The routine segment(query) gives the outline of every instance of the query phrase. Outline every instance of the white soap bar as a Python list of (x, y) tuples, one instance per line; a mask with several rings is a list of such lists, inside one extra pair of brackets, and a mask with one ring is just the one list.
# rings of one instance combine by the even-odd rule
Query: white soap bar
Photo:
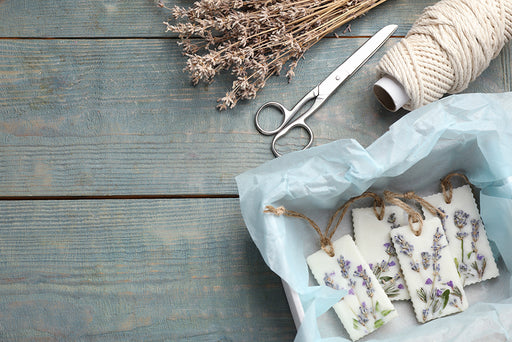
[(423, 323), (436, 318), (463, 311), (467, 308), (468, 304), (461, 281), (451, 255), (441, 222), (437, 217), (428, 220), (424, 220), (421, 235), (417, 236), (413, 233), (408, 225), (391, 230), (390, 234), (398, 256), (407, 285), (418, 322)]
[(333, 307), (351, 338), (354, 341), (372, 332), (398, 315), (391, 302), (366, 263), (351, 237), (348, 234), (333, 242), (335, 255), (331, 257), (321, 249), (307, 258), (307, 262), (314, 276), (318, 283), (337, 289), (344, 289), (349, 292), (340, 302), (336, 303)]
[(408, 224), (408, 215), (404, 210), (396, 206), (386, 206), (384, 218), (380, 220), (376, 217), (373, 207), (353, 209), (352, 212), (355, 242), (363, 257), (367, 262), (387, 295), (392, 300), (404, 300), (410, 298), (409, 293), (406, 287), (395, 250), (391, 241), (390, 232), (391, 230), (400, 226)]
[[(427, 201), (444, 212), (446, 216), (443, 221), (444, 226), (452, 255), (464, 285), (468, 285), (499, 276), (499, 271), (493, 256), (485, 230), (479, 214), (473, 194), (469, 185), (465, 185), (453, 190), (452, 200), (450, 204), (446, 203), (442, 193), (435, 194), (424, 198)], [(433, 217), (432, 213), (425, 211), (425, 217)]]

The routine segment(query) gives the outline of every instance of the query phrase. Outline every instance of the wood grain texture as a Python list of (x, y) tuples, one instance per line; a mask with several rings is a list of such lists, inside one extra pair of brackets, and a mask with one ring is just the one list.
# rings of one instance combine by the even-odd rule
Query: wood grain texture
[[(273, 158), (269, 149), (270, 139), (257, 133), (253, 124), (254, 113), (263, 102), (277, 100), (290, 107), (328, 74), (365, 40), (356, 36), (369, 36), (386, 24), (399, 24), (398, 36), (404, 36), (424, 7), (438, 0), (391, 0), (351, 23), (351, 31), (342, 39), (324, 39), (308, 52), (296, 71), (296, 77), (289, 85), (285, 78), (272, 78), (256, 99), (239, 104), (234, 110), (220, 113), (214, 109), (216, 102), (230, 87), (229, 74), (218, 78), (213, 84), (192, 87), (182, 69), (186, 63), (173, 34), (163, 32), (168, 13), (155, 5), (156, 0), (96, 0), (50, 1), (0, 0), (0, 197), (86, 196), (91, 200), (68, 200), (0, 201), (0, 340), (26, 341), (292, 341), (295, 331), (279, 278), (267, 268), (243, 224), (237, 199), (221, 197), (237, 195), (234, 176)], [(371, 93), (377, 60), (396, 39), (391, 40), (308, 121), (316, 135), (315, 146), (344, 138), (354, 138), (366, 147), (406, 112), (391, 114), (382, 109)], [(511, 90), (509, 46), (467, 91), (492, 92)], [(296, 138), (305, 139), (302, 132), (283, 143), (284, 150), (298, 148)], [(190, 199), (140, 199), (145, 196), (198, 196)], [(179, 0), (165, 3), (190, 6), (194, 0)], [(97, 200), (94, 196), (123, 198)], [(217, 198), (196, 198), (204, 195)]]
[(77, 340), (100, 341), (113, 340), (164, 341), (291, 341), (295, 332), (280, 280), (267, 268), (244, 226), (237, 199), (185, 199), (181, 200), (30, 201), (0, 202), (0, 340)]
[[(172, 37), (170, 33), (165, 33), (165, 26), (161, 23), (169, 18), (169, 11), (156, 7), (157, 0), (133, 0), (129, 1), (111, 0), (44, 1), (2, 0), (0, 4), (0, 37), (135, 37)], [(351, 26), (352, 32), (347, 32), (346, 35), (372, 35), (378, 27), (393, 23), (400, 26), (397, 34), (404, 35), (425, 6), (434, 4), (437, 0), (389, 0), (388, 2), (372, 10), (362, 17), (352, 22)], [(187, 7), (191, 6), (194, 1), (190, 0), (181, 0), (175, 1), (165, 0), (167, 6), (172, 7), (176, 5)], [(344, 27), (337, 32), (342, 33), (346, 27)]]
[[(0, 40), (0, 192), (1, 196), (56, 195), (196, 194), (236, 194), (234, 176), (273, 158), (269, 148), (271, 138), (259, 134), (254, 127), (253, 118), (258, 107), (271, 99), (290, 107), (354, 51), (365, 39), (324, 39), (309, 51), (296, 70), (296, 78), (289, 84), (284, 77), (272, 78), (255, 100), (241, 102), (234, 110), (219, 112), (215, 109), (216, 101), (230, 86), (229, 75), (224, 75), (210, 85), (191, 86), (187, 75), (182, 72), (185, 60), (177, 46), (170, 40)], [(338, 90), (308, 122), (315, 132), (317, 145), (344, 138), (354, 138), (366, 147), (387, 130), (390, 125), (405, 113), (392, 114), (384, 110), (374, 98), (371, 88), (376, 79), (374, 69), (380, 57), (398, 39), (394, 39), (382, 49), (352, 78)], [(495, 59), (485, 72), (467, 91), (495, 92), (509, 90), (509, 80), (502, 75), (508, 56)], [(299, 149), (298, 143), (305, 140), (303, 133), (285, 141), (282, 149)]]

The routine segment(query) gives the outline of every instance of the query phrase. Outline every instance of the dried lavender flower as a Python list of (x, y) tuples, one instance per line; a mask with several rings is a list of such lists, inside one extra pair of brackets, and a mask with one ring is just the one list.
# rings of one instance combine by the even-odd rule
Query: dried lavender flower
[(307, 50), (327, 34), (369, 11), (387, 0), (251, 0), (198, 0), (189, 8), (175, 6), (171, 9), (165, 6), (164, 1), (158, 0), (158, 6), (170, 10), (173, 19), (165, 22), (167, 32), (177, 33), (184, 53), (188, 60), (184, 70), (189, 73), (193, 84), (203, 81), (209, 83), (223, 70), (229, 70), (235, 79), (232, 84), (232, 89), (223, 97), (219, 99), (217, 108), (221, 110), (234, 107), (241, 99), (253, 99), (271, 75), (280, 75), (283, 67), (287, 66), (286, 76), (291, 80), (298, 62)]

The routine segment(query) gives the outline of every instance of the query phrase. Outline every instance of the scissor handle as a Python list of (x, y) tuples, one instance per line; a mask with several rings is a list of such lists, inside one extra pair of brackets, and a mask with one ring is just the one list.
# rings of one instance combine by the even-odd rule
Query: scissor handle
[(309, 140), (307, 144), (303, 147), (303, 151), (312, 145), (314, 138), (313, 132), (311, 128), (305, 123), (305, 117), (300, 117), (289, 125), (285, 127), (280, 131), (275, 134), (271, 144), (271, 149), (276, 158), (282, 155), (276, 150), (276, 143), (279, 139), (287, 134), (291, 130), (298, 127), (305, 129), (309, 136)]
[[(261, 134), (266, 135), (272, 135), (276, 134), (283, 129), (290, 120), (293, 117), (294, 113), (286, 108), (280, 103), (271, 101), (264, 104), (260, 107), (256, 113), (255, 118), (255, 124), (257, 129)], [(281, 124), (277, 128), (273, 130), (267, 130), (261, 127), (259, 120), (259, 116), (262, 110), (269, 107), (273, 107), (279, 110), (283, 115), (283, 120)]]

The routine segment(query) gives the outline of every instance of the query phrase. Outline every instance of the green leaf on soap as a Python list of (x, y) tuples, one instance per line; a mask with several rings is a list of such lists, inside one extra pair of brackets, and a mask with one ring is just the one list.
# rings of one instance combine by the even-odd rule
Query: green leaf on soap
[(441, 302), (437, 299), (436, 299), (433, 304), (432, 309), (433, 313), (436, 313), (440, 308), (441, 310)]
[(442, 308), (444, 309), (447, 305), (449, 300), (450, 292), (450, 291), (451, 290), (447, 289), (442, 293), (441, 297), (443, 300), (443, 304)]
[(459, 263), (457, 259), (458, 258), (454, 258), (454, 261), (456, 266), (457, 272), (460, 278), (459, 266)]
[(386, 316), (395, 310), (391, 309), (390, 310), (386, 310), (382, 311), (382, 315), (385, 317)]
[(421, 288), (417, 290), (417, 294), (420, 300), (424, 302), (425, 303), (427, 303), (427, 296), (425, 290), (422, 288)]

